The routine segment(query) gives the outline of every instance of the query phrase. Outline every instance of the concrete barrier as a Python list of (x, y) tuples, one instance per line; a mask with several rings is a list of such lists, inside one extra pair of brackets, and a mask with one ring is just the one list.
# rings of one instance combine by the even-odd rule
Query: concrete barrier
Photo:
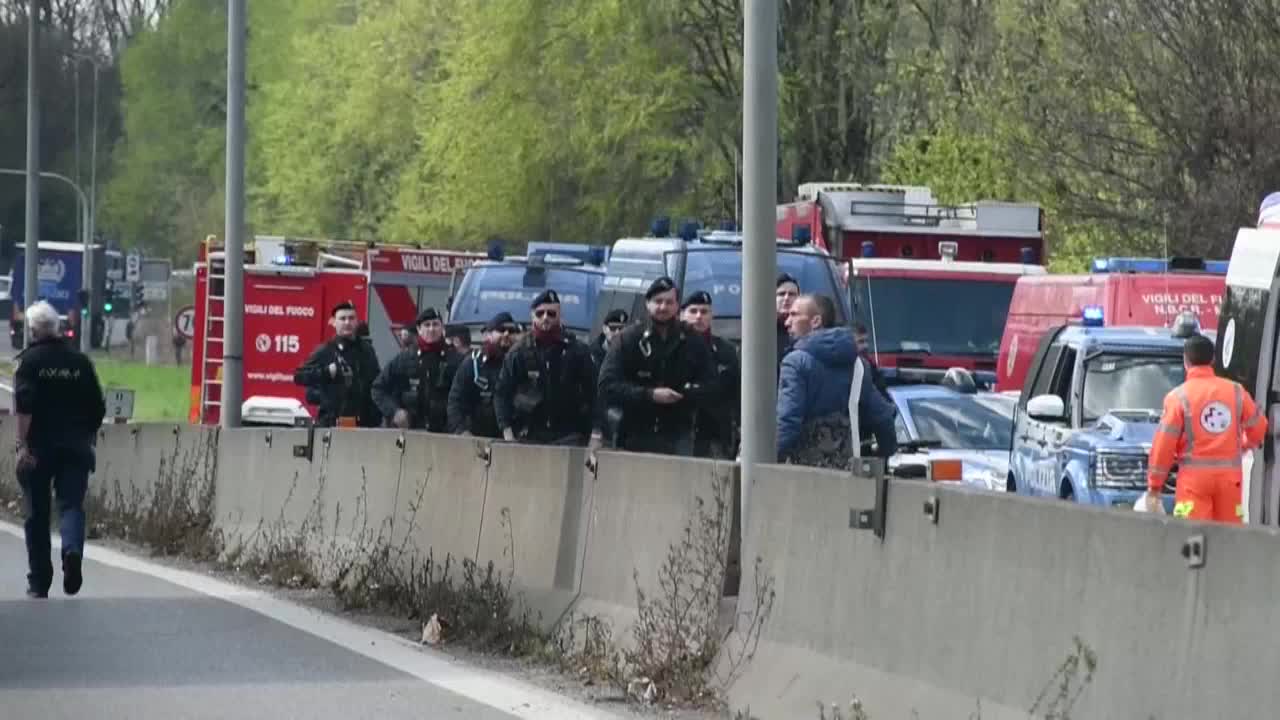
[(716, 551), (727, 555), (734, 478), (738, 468), (733, 463), (685, 459), (657, 455), (599, 452), (599, 470), (593, 484), (586, 553), (580, 596), (573, 610), (610, 620), (616, 640), (624, 645), (632, 642), (632, 631), (637, 615), (637, 587), (651, 597), (659, 597), (658, 574), (671, 549), (685, 539), (685, 527), (695, 524), (699, 499), (707, 511), (714, 513), (717, 494), (721, 500), (724, 547)]
[[(772, 467), (751, 491), (753, 510), (746, 522), (739, 618), (750, 617), (751, 587), (770, 577), (777, 596), (755, 657), (730, 692), (731, 705), (765, 719), (812, 716), (815, 702), (845, 702), (856, 694), (872, 717), (950, 718), (979, 706), (983, 718), (1025, 718), (1043, 689), (1056, 694), (1055, 672), (1071, 654), (1077, 636), (1097, 655), (1097, 672), (1071, 715), (1078, 717), (1188, 718), (1269, 716), (1280, 698), (1274, 678), (1280, 670), (1280, 651), (1269, 632), (1280, 587), (1280, 567), (1273, 560), (1280, 546), (1273, 531), (1204, 526), (1167, 519), (1004, 495), (975, 494), (944, 486), (894, 481), (889, 494), (886, 538), (881, 542), (871, 532), (850, 529), (850, 510), (874, 506), (874, 483), (845, 473)], [(1206, 566), (1192, 569), (1181, 553), (1185, 541), (1198, 534), (1207, 539)], [(922, 509), (936, 497), (937, 525)]]
[(429, 551), (436, 562), (443, 562), (446, 556), (451, 556), (455, 566), (464, 559), (475, 560), (480, 537), (480, 526), (484, 511), (487, 476), (488, 441), (455, 436), (411, 432), (403, 434), (403, 456), (393, 540), (398, 543), (407, 540), (406, 548), (416, 551), (419, 559), (427, 558)]
[(402, 461), (402, 433), (390, 430), (351, 430), (332, 433), (330, 442), (321, 444), (316, 461), (320, 468), (314, 494), (300, 498), (311, 505), (314, 512), (313, 516), (325, 536), (358, 542), (389, 541), (398, 506), (397, 497)]
[[(251, 428), (224, 429), (219, 439), (218, 456), (218, 474), (214, 510), (214, 519), (228, 546), (232, 548), (247, 542), (263, 529), (265, 523), (276, 519), (290, 484), (294, 476), (311, 474), (311, 464), (307, 459), (294, 459), (291, 449), (294, 443), (305, 443), (306, 431)], [(268, 491), (270, 491), (272, 512), (268, 514)]]
[(513, 588), (545, 628), (555, 626), (577, 597), (586, 549), (587, 519), (590, 509), (593, 480), (584, 467), (585, 450), (570, 448), (548, 448), (495, 442), (492, 447), (477, 562), (483, 564), (492, 561), (497, 569), (511, 575)]
[(105, 425), (99, 431), (95, 454), (96, 469), (90, 480), (89, 491), (110, 503), (126, 501), (143, 491), (133, 480), (138, 459), (137, 426), (117, 425)]

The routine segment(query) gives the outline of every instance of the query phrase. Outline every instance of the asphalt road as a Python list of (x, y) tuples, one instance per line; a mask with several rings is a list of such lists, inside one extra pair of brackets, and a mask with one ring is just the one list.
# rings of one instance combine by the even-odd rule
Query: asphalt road
[(202, 576), (155, 565), (90, 545), (85, 568), (85, 587), (76, 598), (62, 596), (60, 572), (48, 600), (25, 598), (25, 549), (12, 524), (0, 523), (0, 717), (51, 720), (197, 718), (325, 719), (474, 718), (482, 720), (573, 718), (604, 718), (608, 715), (496, 673), (472, 668), (437, 653), (420, 650), (396, 638), (270, 596)]

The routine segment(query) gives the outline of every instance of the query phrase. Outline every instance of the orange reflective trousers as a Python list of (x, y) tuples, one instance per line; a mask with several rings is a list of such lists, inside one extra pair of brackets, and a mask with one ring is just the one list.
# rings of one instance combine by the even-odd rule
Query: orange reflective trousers
[(1258, 411), (1253, 399), (1238, 383), (1216, 376), (1210, 366), (1188, 367), (1186, 382), (1169, 393), (1164, 400), (1162, 417), (1151, 448), (1148, 470), (1148, 491), (1159, 494), (1173, 468), (1177, 465), (1174, 516), (1239, 524), (1244, 517), (1241, 490), (1243, 453), (1261, 445), (1267, 429), (1266, 419)]

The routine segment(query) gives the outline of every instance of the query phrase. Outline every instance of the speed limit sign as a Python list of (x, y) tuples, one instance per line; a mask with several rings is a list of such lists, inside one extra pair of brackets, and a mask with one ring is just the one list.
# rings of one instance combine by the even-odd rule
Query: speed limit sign
[(174, 330), (190, 340), (194, 338), (194, 324), (195, 308), (192, 306), (186, 306), (177, 312), (174, 318)]

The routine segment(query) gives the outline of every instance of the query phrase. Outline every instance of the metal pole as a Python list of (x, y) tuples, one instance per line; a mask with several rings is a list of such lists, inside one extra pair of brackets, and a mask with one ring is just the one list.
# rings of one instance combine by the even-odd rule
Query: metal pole
[[(94, 59), (93, 100), (92, 121), (93, 131), (93, 136), (91, 144), (91, 161), (89, 199), (89, 235), (91, 244), (96, 243), (96, 162), (98, 142), (99, 75), (100, 71), (98, 63)], [(97, 296), (97, 287), (96, 283), (90, 288), (90, 297), (91, 317), (95, 308), (99, 308), (100, 300)], [(108, 320), (104, 315), (104, 345), (105, 343), (105, 330)]]
[[(26, 192), (24, 274), (25, 288), (24, 309), (34, 304), (38, 295), (39, 192), (39, 176), (40, 170), (39, 147), (40, 130), (38, 56), (39, 33), (37, 24), (38, 0), (29, 0), (27, 114)], [(26, 341), (23, 346), (29, 345), (31, 339), (30, 324), (24, 321), (23, 330)]]
[(221, 427), (238, 427), (241, 423), (243, 355), (243, 274), (245, 220), (244, 174), (245, 144), (245, 74), (246, 0), (228, 0), (228, 24), (226, 162), (225, 239), (225, 268), (223, 366), (220, 418)]
[(742, 407), (742, 528), (746, 528), (750, 492), (761, 463), (776, 463), (776, 313), (774, 295), (777, 266), (776, 228), (775, 224), (778, 96), (777, 77), (778, 0), (746, 0), (744, 26), (743, 175), (743, 248)]
[(88, 291), (89, 307), (82, 308), (79, 326), (79, 344), (82, 352), (87, 353), (91, 351), (92, 305), (92, 296), (93, 250), (89, 230), (89, 208), (87, 200), (83, 192), (77, 186), (77, 192), (79, 197), (83, 232), (82, 239), (84, 248), (83, 252), (82, 275), (82, 288)]

